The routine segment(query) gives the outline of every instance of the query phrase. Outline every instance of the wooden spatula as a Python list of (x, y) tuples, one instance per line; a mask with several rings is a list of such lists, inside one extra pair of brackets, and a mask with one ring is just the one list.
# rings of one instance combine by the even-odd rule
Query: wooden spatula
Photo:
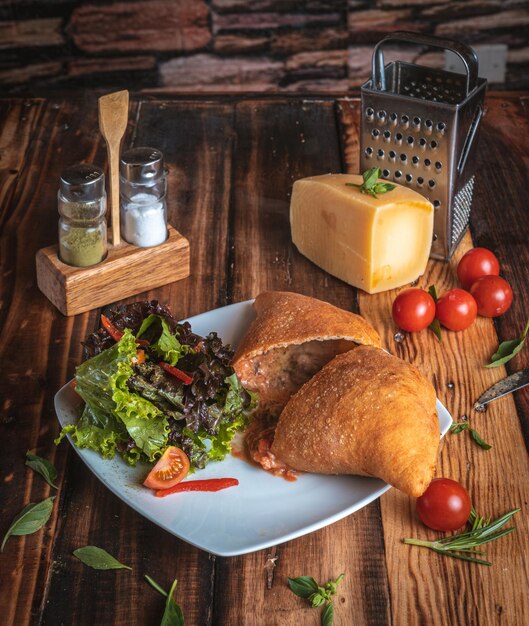
[(100, 131), (105, 139), (107, 146), (109, 165), (111, 219), (112, 235), (112, 245), (117, 246), (120, 242), (120, 210), (119, 187), (119, 163), (120, 145), (127, 126), (128, 114), (129, 95), (128, 90), (124, 90), (99, 97), (99, 123)]

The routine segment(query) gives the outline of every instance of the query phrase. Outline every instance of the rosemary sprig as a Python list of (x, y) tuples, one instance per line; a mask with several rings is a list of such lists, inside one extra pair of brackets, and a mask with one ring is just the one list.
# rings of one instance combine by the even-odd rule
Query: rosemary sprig
[(467, 561), (490, 566), (491, 562), (471, 555), (482, 554), (484, 553), (476, 548), (482, 545), (498, 539), (514, 531), (515, 527), (500, 530), (521, 508), (515, 508), (497, 519), (492, 521), (478, 517), (473, 508), (469, 520), (472, 529), (467, 532), (450, 536), (434, 541), (414, 539), (404, 539), (404, 543), (428, 548), (440, 554)]
[(365, 171), (362, 175), (364, 181), (361, 185), (353, 183), (346, 183), (344, 185), (358, 188), (361, 193), (368, 194), (377, 199), (377, 194), (382, 194), (394, 190), (396, 185), (389, 183), (382, 183), (377, 181), (381, 176), (381, 168), (375, 167)]

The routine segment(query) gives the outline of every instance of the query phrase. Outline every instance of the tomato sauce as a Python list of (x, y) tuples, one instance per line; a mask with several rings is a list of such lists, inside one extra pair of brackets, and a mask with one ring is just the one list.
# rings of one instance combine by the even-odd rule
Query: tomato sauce
[(214, 492), (222, 490), (231, 487), (239, 485), (239, 481), (234, 478), (220, 478), (216, 479), (209, 479), (195, 480), (182, 482), (170, 488), (156, 491), (155, 494), (158, 497), (164, 497), (171, 494), (176, 493), (193, 491)]

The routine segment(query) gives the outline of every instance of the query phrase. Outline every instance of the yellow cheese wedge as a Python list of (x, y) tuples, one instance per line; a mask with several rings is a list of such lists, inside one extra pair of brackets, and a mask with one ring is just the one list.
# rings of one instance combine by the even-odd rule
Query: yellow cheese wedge
[(424, 273), (430, 252), (433, 229), (433, 205), (418, 193), (406, 187), (399, 185), (393, 190), (375, 197), (360, 192), (358, 188), (347, 186), (348, 182), (362, 184), (363, 180), (360, 175), (328, 174), (300, 179), (294, 183), (291, 200), (290, 213), (292, 240), (300, 252), (327, 272), (370, 293), (376, 293), (398, 287), (415, 280)]

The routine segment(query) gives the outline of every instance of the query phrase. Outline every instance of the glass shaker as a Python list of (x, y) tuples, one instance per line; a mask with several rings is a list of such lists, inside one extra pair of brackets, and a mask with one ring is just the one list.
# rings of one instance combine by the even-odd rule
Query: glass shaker
[(105, 218), (106, 204), (105, 180), (103, 171), (95, 165), (80, 163), (67, 168), (61, 175), (58, 194), (59, 228), (59, 259), (67, 264), (78, 267), (85, 267), (97, 264), (105, 258), (107, 253), (107, 228)]
[(146, 147), (137, 147), (124, 152), (121, 157), (120, 164), (120, 224), (122, 236), (128, 243), (141, 247), (150, 247), (163, 243), (168, 237), (167, 224), (166, 191), (167, 187), (167, 171), (164, 167), (163, 155), (159, 150)]

